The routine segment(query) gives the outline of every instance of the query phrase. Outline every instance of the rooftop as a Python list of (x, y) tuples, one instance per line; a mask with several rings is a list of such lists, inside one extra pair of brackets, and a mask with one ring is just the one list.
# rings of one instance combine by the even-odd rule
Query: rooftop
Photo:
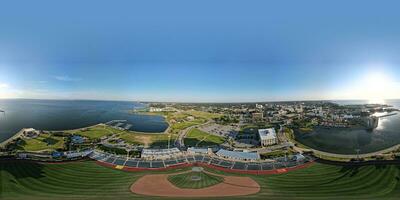
[(206, 148), (201, 148), (189, 147), (188, 150), (188, 152), (199, 153), (204, 153), (204, 154), (208, 153), (208, 149)]
[(267, 129), (259, 129), (258, 132), (261, 140), (274, 139), (276, 138), (276, 133), (274, 128), (271, 128)]
[(258, 153), (254, 152), (246, 152), (230, 151), (222, 149), (220, 149), (216, 154), (219, 156), (233, 158), (231, 159), (244, 160), (255, 160), (260, 159), (260, 157)]
[(165, 155), (178, 153), (181, 151), (177, 148), (172, 148), (168, 149), (143, 149), (142, 151), (142, 155)]

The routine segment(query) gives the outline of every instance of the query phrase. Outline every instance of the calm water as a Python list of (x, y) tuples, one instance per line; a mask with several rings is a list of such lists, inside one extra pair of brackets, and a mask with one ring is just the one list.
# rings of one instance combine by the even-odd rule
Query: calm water
[[(384, 149), (400, 143), (400, 115), (399, 111), (397, 115), (381, 118), (380, 119), (378, 127), (372, 131), (356, 129), (334, 128), (331, 129), (317, 128), (311, 133), (303, 134), (299, 133), (295, 133), (297, 140), (302, 143), (313, 148), (320, 150), (334, 153), (351, 154), (356, 154), (356, 149), (360, 149), (360, 153), (366, 153)], [(396, 108), (400, 108), (400, 100), (385, 100), (386, 104), (392, 105)], [(369, 103), (365, 101), (339, 101), (340, 104), (358, 104)]]
[(32, 127), (41, 130), (62, 130), (80, 128), (116, 119), (122, 119), (126, 120), (133, 125), (130, 129), (135, 131), (152, 132), (163, 132), (168, 126), (163, 117), (159, 116), (137, 115), (129, 114), (128, 111), (134, 109), (146, 106), (138, 103), (130, 102), (102, 101), (86, 101), (40, 100), (0, 100), (0, 110), (5, 110), (6, 114), (0, 113), (0, 142), (5, 140), (10, 137), (22, 128), (27, 127)]

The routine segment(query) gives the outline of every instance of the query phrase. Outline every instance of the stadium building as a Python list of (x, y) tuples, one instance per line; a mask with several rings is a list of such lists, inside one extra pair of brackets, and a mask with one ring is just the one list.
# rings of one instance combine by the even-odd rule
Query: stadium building
[(248, 152), (234, 151), (230, 151), (222, 149), (220, 149), (216, 154), (217, 156), (228, 159), (232, 160), (249, 161), (255, 161), (260, 159), (260, 155), (256, 152)]

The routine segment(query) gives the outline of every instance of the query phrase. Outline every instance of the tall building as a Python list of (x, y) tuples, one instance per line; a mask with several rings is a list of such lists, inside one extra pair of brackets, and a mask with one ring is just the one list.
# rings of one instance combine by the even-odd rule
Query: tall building
[(260, 139), (261, 145), (262, 146), (268, 146), (272, 145), (277, 144), (277, 140), (276, 133), (274, 128), (271, 128), (267, 129), (259, 129), (258, 131)]

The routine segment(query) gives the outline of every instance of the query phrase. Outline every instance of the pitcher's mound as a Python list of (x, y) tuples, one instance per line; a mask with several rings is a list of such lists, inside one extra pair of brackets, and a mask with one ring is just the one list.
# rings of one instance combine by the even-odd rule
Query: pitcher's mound
[[(131, 192), (138, 194), (152, 196), (175, 197), (212, 197), (233, 196), (237, 196), (254, 194), (260, 191), (260, 187), (259, 184), (249, 177), (224, 176), (213, 174), (211, 175), (225, 177), (223, 182), (209, 187), (198, 189), (187, 189), (179, 188), (172, 184), (168, 179), (169, 174), (158, 174), (156, 175), (146, 175), (137, 180), (131, 187)], [(210, 172), (205, 172), (211, 174)]]

